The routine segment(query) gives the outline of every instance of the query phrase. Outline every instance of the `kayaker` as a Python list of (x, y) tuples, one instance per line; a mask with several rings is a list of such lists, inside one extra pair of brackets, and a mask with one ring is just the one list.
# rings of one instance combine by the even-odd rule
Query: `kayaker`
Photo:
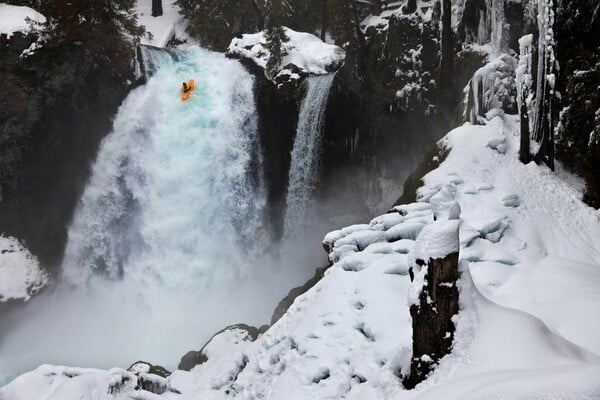
[(191, 89), (191, 87), (186, 83), (188, 82), (183, 82), (182, 85), (183, 93), (186, 93), (190, 91)]

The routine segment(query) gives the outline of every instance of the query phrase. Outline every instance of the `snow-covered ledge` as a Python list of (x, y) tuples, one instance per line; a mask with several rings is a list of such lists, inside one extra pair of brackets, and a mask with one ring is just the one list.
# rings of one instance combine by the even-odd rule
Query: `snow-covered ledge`
[(17, 239), (0, 235), (0, 303), (11, 301), (27, 301), (49, 283), (50, 279), (48, 275), (40, 266), (37, 258), (30, 253)]
[(46, 22), (46, 18), (42, 14), (31, 8), (23, 6), (18, 6), (0, 3), (0, 36), (5, 35), (9, 39), (15, 33), (19, 32), (25, 34), (29, 32), (32, 28), (30, 22), (35, 23), (42, 23)]
[[(272, 80), (278, 82), (288, 80), (294, 80), (310, 74), (320, 75), (335, 71), (341, 67), (345, 58), (345, 53), (343, 49), (335, 45), (326, 43), (310, 33), (300, 32), (284, 27), (284, 31), (289, 40), (282, 43), (282, 52), (283, 56), (279, 67)], [(240, 38), (234, 38), (230, 44), (226, 54), (231, 57), (249, 59), (264, 70), (270, 57), (270, 52), (267, 47), (266, 30), (252, 34), (245, 34)]]

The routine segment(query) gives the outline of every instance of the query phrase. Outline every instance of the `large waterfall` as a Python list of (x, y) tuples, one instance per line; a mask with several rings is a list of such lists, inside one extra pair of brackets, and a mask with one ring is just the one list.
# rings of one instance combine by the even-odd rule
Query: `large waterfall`
[[(98, 273), (110, 278), (124, 278), (153, 285), (196, 288), (221, 277), (240, 273), (245, 252), (252, 250), (246, 243), (245, 232), (260, 232), (262, 201), (262, 186), (252, 164), (259, 154), (253, 93), (253, 79), (237, 63), (220, 56), (197, 49), (173, 56), (163, 51), (161, 66), (148, 84), (132, 93), (123, 105), (114, 123), (114, 130), (103, 142), (88, 185), (84, 193), (70, 230), (63, 269), (64, 277), (74, 284), (80, 284)], [(179, 101), (180, 82), (195, 77), (197, 86), (189, 101)], [(255, 236), (251, 245), (257, 245)]]
[(320, 160), (320, 151), (322, 147), (322, 128), (328, 97), (335, 74), (328, 75), (312, 76), (308, 78), (307, 91), (300, 108), (299, 116), (295, 140), (292, 151), (286, 205), (287, 209), (284, 223), (285, 235), (288, 236), (299, 230), (306, 217), (310, 206), (313, 193), (318, 183)]
[[(22, 372), (43, 363), (106, 367), (123, 366), (141, 358), (173, 368), (185, 352), (199, 348), (215, 332), (232, 323), (261, 324), (267, 322), (274, 307), (290, 285), (301, 280), (298, 272), (285, 271), (262, 255), (263, 219), (264, 197), (253, 88), (254, 79), (238, 62), (195, 46), (182, 51), (152, 51), (152, 76), (146, 84), (132, 91), (121, 107), (114, 121), (113, 130), (103, 141), (69, 230), (61, 283), (55, 289), (37, 296), (26, 309), (16, 311), (6, 322), (11, 331), (0, 339), (0, 376)], [(180, 101), (181, 81), (195, 79), (196, 87), (189, 101)]]

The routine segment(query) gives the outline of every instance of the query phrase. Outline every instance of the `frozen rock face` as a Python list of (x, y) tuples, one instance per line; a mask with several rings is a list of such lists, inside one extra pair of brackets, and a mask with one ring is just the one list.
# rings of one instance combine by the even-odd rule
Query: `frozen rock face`
[[(557, 89), (562, 95), (563, 108), (560, 113), (560, 122), (557, 128), (556, 156), (566, 168), (585, 178), (586, 184), (585, 202), (593, 207), (600, 208), (600, 130), (600, 99), (597, 88), (600, 77), (600, 37), (599, 33), (600, 25), (598, 2), (593, 0), (581, 0), (577, 2), (558, 2), (555, 25), (557, 46), (556, 53), (560, 68), (557, 83)], [(595, 12), (580, 12), (577, 10), (591, 10)]]
[(515, 72), (517, 68), (517, 60), (513, 57), (506, 54), (501, 55), (476, 71), (468, 85), (465, 89), (466, 99), (465, 119), (473, 124), (484, 124), (487, 120), (492, 118), (497, 115), (499, 110), (509, 113), (514, 114), (517, 108), (516, 101), (517, 89), (515, 79)]
[[(89, 166), (96, 154), (100, 141), (110, 130), (111, 120), (134, 80), (133, 69), (135, 27), (124, 27), (118, 20), (129, 17), (127, 13), (114, 13), (119, 16), (101, 25), (103, 29), (96, 29), (94, 23), (103, 19), (98, 16), (107, 7), (116, 7), (113, 3), (104, 3), (97, 7), (81, 7), (77, 12), (83, 13), (77, 23), (69, 24), (74, 11), (45, 2), (29, 1), (23, 2), (39, 9), (46, 19), (45, 32), (39, 41), (35, 31), (21, 33), (16, 30), (8, 40), (4, 34), (0, 34), (0, 76), (0, 140), (2, 147), (0, 154), (0, 231), (26, 241), (28, 247), (51, 273), (55, 272), (59, 265), (66, 240), (66, 229), (89, 173)], [(32, 10), (16, 19), (9, 15), (12, 26), (21, 30), (29, 26), (24, 19), (27, 15), (41, 23), (44, 19)], [(0, 25), (4, 28), (5, 4), (0, 14)], [(85, 50), (86, 55), (73, 51), (74, 46)]]

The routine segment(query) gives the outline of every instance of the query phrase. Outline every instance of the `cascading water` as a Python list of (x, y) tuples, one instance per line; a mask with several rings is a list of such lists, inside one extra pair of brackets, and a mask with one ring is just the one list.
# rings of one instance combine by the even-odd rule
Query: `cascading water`
[(329, 93), (335, 74), (312, 76), (308, 77), (307, 92), (301, 104), (295, 140), (292, 151), (286, 204), (287, 208), (284, 223), (284, 232), (287, 237), (299, 231), (310, 207), (312, 195), (318, 183), (319, 176), (320, 156), (322, 138), (321, 132)]
[[(104, 141), (70, 230), (62, 273), (70, 283), (79, 284), (99, 272), (110, 278), (131, 278), (138, 282), (176, 287), (204, 285), (213, 280), (239, 273), (244, 252), (250, 250), (244, 246), (245, 232), (260, 232), (262, 200), (261, 182), (254, 182), (251, 163), (258, 151), (252, 78), (236, 62), (229, 62), (220, 56), (192, 51), (188, 54), (175, 54), (176, 62), (169, 53), (162, 52), (159, 70), (144, 88), (129, 96), (115, 121), (113, 133)], [(180, 81), (196, 77), (197, 85), (191, 100), (183, 102), (178, 99)], [(223, 268), (213, 268), (216, 260)]]
[[(237, 62), (218, 54), (191, 47), (177, 52), (153, 51), (154, 74), (146, 84), (132, 91), (119, 110), (112, 131), (102, 143), (88, 183), (70, 227), (60, 284), (52, 291), (38, 295), (25, 309), (16, 311), (6, 319), (0, 342), (0, 375), (10, 376), (46, 363), (102, 367), (123, 366), (141, 358), (173, 368), (184, 352), (199, 348), (215, 332), (232, 323), (262, 324), (267, 321), (274, 307), (290, 285), (289, 271), (279, 271), (260, 256), (264, 199), (252, 76)], [(184, 103), (179, 99), (181, 81), (194, 78), (197, 86), (190, 99)]]

